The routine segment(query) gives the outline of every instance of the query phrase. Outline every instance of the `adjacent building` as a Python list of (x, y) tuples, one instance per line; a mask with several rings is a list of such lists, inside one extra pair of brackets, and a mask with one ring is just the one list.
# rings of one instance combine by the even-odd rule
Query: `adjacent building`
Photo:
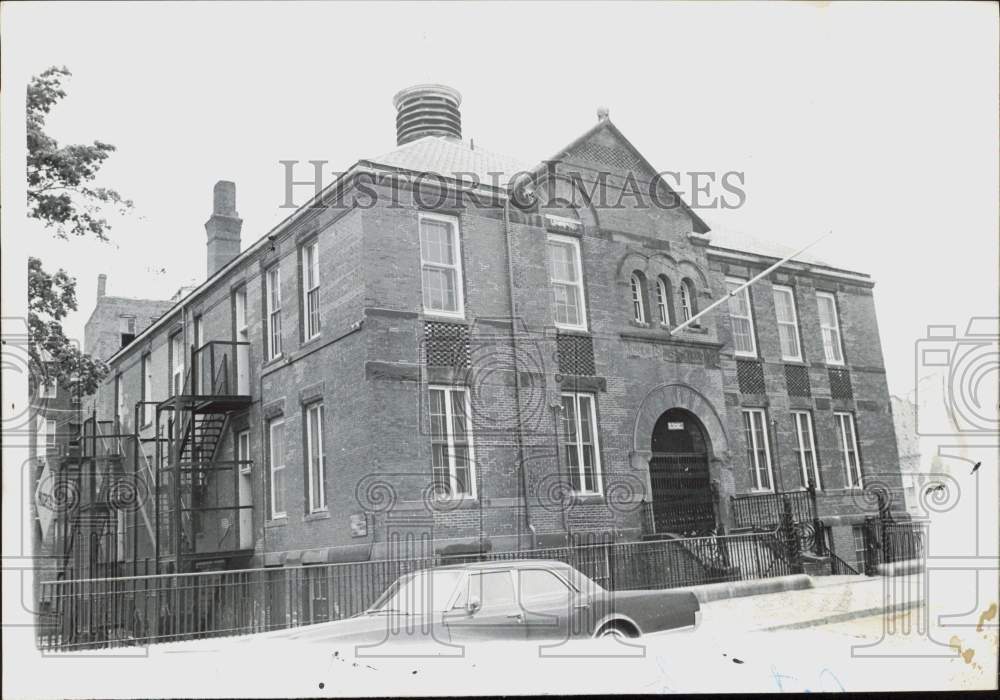
[[(88, 408), (93, 420), (81, 429), (85, 468), (94, 470), (93, 498), (107, 502), (126, 485), (134, 497), (107, 519), (96, 557), (144, 572), (306, 564), (383, 558), (420, 546), (445, 555), (536, 548), (595, 538), (607, 541), (728, 532), (775, 525), (786, 493), (802, 518), (820, 520), (829, 547), (845, 560), (855, 561), (860, 524), (876, 505), (862, 492), (873, 483), (898, 493), (902, 482), (870, 276), (807, 258), (793, 260), (678, 331), (681, 325), (786, 255), (780, 247), (710, 231), (601, 110), (595, 125), (538, 165), (523, 164), (461, 139), (460, 95), (445, 86), (417, 86), (397, 94), (397, 149), (357, 163), (265, 236), (243, 247), (233, 182), (217, 183), (207, 231), (207, 279), (168, 307), (134, 312), (135, 327), (102, 295), (85, 344), (108, 357), (112, 372)], [(110, 448), (98, 438), (102, 421), (111, 421), (123, 442)]]

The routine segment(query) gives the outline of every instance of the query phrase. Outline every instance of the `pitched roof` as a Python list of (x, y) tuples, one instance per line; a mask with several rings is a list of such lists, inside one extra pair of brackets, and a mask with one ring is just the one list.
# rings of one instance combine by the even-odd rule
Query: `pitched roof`
[(475, 147), (466, 142), (437, 136), (424, 136), (368, 162), (416, 172), (426, 172), (457, 179), (456, 174), (473, 173), (483, 185), (506, 187), (512, 177), (519, 172), (530, 170), (531, 166), (512, 157)]

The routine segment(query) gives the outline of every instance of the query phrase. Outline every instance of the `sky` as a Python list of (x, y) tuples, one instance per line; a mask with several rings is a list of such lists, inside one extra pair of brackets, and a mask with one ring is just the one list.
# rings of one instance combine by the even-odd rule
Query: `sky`
[[(658, 170), (743, 172), (747, 202), (739, 209), (698, 211), (711, 228), (740, 231), (796, 248), (832, 230), (812, 255), (872, 275), (890, 392), (907, 395), (921, 372), (914, 349), (931, 325), (956, 325), (961, 336), (970, 316), (998, 316), (998, 31), (996, 7), (989, 3), (570, 4), (488, 3), (463, 4), (235, 3), (58, 4), (6, 3), (0, 9), (3, 37), (3, 315), (24, 314), (25, 258), (30, 253), (77, 276), (80, 308), (64, 325), (79, 339), (95, 298), (97, 274), (108, 273), (108, 295), (161, 298), (205, 278), (205, 222), (211, 213), (212, 185), (221, 178), (235, 181), (245, 249), (285, 216), (283, 160), (327, 160), (329, 173), (394, 149), (394, 92), (417, 82), (447, 83), (462, 92), (463, 136), (480, 146), (532, 162), (548, 158), (593, 125), (598, 105), (608, 106), (610, 118)], [(135, 201), (134, 214), (116, 221), (110, 245), (90, 240), (60, 241), (23, 214), (23, 85), (49, 65), (66, 65), (73, 73), (66, 97), (49, 116), (47, 131), (63, 143), (104, 140), (118, 147), (101, 172), (100, 181)]]

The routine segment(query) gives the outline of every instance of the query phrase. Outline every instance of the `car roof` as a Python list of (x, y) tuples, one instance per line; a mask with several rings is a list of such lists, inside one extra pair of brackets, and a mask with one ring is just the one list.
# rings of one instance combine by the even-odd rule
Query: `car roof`
[(513, 559), (509, 560), (495, 560), (491, 561), (458, 563), (434, 567), (433, 570), (456, 570), (463, 569), (478, 570), (522, 568), (573, 568), (572, 566), (559, 560), (543, 559)]

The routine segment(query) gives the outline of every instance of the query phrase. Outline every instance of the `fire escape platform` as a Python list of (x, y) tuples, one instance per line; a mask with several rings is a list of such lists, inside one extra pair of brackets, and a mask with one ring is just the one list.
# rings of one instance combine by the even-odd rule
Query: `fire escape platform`
[(161, 402), (159, 406), (164, 409), (172, 409), (178, 411), (190, 411), (196, 414), (223, 413), (242, 410), (248, 407), (252, 402), (252, 397), (248, 395), (177, 395)]

